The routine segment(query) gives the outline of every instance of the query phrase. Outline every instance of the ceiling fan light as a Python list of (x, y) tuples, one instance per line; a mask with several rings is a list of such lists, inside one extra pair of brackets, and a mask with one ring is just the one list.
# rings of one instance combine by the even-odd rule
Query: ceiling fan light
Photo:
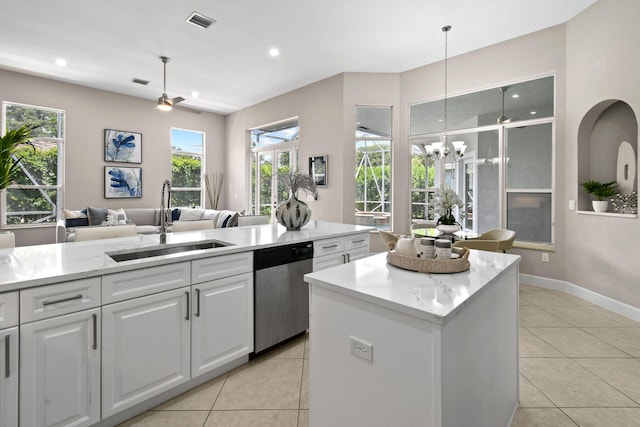
[(159, 100), (157, 104), (157, 108), (161, 111), (170, 111), (172, 110), (172, 106), (169, 102), (161, 100)]

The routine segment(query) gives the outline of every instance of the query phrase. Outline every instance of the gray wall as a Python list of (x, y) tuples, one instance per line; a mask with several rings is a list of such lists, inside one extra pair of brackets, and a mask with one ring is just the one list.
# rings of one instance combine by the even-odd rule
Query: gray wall
[[(54, 108), (65, 110), (66, 116), (65, 138), (64, 209), (81, 209), (88, 206), (101, 207), (159, 207), (162, 181), (170, 177), (170, 128), (175, 127), (206, 132), (206, 171), (211, 173), (224, 171), (224, 116), (210, 113), (197, 114), (178, 110), (164, 113), (154, 109), (154, 101), (131, 97), (42, 78), (0, 70), (0, 100)], [(142, 172), (143, 178), (142, 199), (104, 199), (104, 192), (104, 138), (103, 133), (105, 128), (142, 132), (142, 165)], [(16, 244), (20, 246), (55, 242), (55, 227), (47, 226), (36, 228), (15, 230)]]

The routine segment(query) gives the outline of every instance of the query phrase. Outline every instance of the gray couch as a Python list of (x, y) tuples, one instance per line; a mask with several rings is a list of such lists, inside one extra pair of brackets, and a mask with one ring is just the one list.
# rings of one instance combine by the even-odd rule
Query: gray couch
[[(107, 218), (112, 222), (108, 224), (100, 215), (90, 215), (97, 212), (104, 215), (104, 209), (87, 208), (81, 211), (74, 211), (64, 210), (65, 218), (57, 222), (56, 239), (58, 243), (75, 241), (75, 227), (88, 227), (124, 224), (135, 224), (137, 234), (155, 234), (160, 232), (160, 208), (125, 208), (116, 210), (108, 209)], [(213, 225), (214, 228), (223, 228), (237, 226), (239, 213), (235, 211), (206, 209), (174, 208), (172, 212), (172, 221), (201, 221), (206, 227)], [(170, 225), (167, 231), (171, 231)]]

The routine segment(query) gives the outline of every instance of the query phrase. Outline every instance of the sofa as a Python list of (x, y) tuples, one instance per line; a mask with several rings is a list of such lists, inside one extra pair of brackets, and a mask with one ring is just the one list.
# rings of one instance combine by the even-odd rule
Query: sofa
[[(160, 208), (127, 208), (115, 209), (88, 207), (82, 210), (75, 211), (63, 209), (64, 219), (57, 221), (56, 242), (60, 243), (75, 241), (75, 230), (79, 227), (95, 227), (116, 226), (124, 224), (135, 224), (136, 234), (156, 234), (160, 232)], [(193, 230), (211, 227), (216, 228), (224, 228), (237, 226), (240, 213), (236, 211), (191, 208), (187, 207), (172, 208), (170, 217), (167, 222), (167, 232), (172, 231), (171, 223), (187, 221), (192, 222), (188, 225), (177, 227), (181, 230)]]

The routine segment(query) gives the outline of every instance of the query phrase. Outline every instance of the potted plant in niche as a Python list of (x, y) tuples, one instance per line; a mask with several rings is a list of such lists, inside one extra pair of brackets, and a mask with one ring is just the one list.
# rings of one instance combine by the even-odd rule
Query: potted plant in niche
[(456, 192), (452, 189), (448, 187), (441, 187), (434, 192), (433, 199), (433, 206), (434, 210), (439, 216), (436, 228), (443, 233), (451, 234), (461, 229), (460, 225), (453, 214), (453, 208), (456, 207), (461, 208), (464, 206), (462, 201)]
[[(18, 128), (6, 131), (5, 135), (0, 137), (0, 195), (10, 185), (14, 182), (17, 177), (20, 170), (19, 164), (22, 159), (21, 154), (25, 151), (29, 149), (35, 150), (35, 147), (31, 144), (30, 139), (33, 127), (23, 126)], [(0, 219), (5, 214), (0, 211)]]
[(297, 198), (297, 194), (300, 189), (317, 196), (316, 184), (310, 175), (294, 170), (295, 171), (282, 172), (278, 174), (281, 181), (289, 192), (289, 198), (278, 205), (276, 209), (276, 218), (279, 223), (291, 231), (298, 230), (310, 220), (311, 216), (311, 210), (307, 204)]
[(592, 201), (593, 210), (596, 212), (606, 212), (608, 209), (608, 202), (610, 198), (617, 194), (617, 185), (616, 181), (604, 183), (594, 180), (590, 180), (581, 184), (585, 191), (589, 194), (593, 195), (597, 200)]

